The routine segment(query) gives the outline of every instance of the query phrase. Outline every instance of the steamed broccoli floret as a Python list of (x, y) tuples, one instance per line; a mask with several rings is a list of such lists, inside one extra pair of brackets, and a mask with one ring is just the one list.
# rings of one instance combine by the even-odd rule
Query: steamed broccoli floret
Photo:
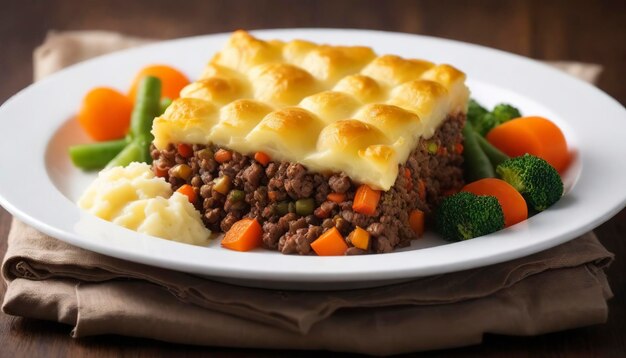
[(511, 105), (503, 103), (499, 104), (490, 112), (473, 99), (469, 99), (468, 105), (467, 120), (471, 122), (474, 128), (474, 130), (482, 136), (484, 136), (493, 128), (511, 119), (521, 117), (520, 111), (515, 107)]
[(500, 124), (497, 119), (492, 113), (488, 112), (481, 116), (474, 124), (474, 130), (479, 134), (484, 137), (489, 131), (495, 127)]
[(470, 99), (468, 103), (467, 120), (469, 120), (474, 126), (479, 119), (481, 117), (488, 112), (486, 109), (473, 99)]
[(501, 103), (494, 107), (491, 113), (493, 114), (496, 119), (498, 124), (501, 124), (512, 119), (521, 117), (520, 111), (515, 107), (509, 104)]
[(528, 206), (536, 211), (542, 211), (544, 210), (559, 200), (563, 194), (563, 184), (560, 176), (556, 169), (544, 160), (532, 155), (526, 154), (523, 156), (512, 158), (500, 164), (496, 169), (497, 174), (521, 193), (526, 200)]
[(446, 239), (456, 241), (465, 240), (484, 235), (503, 229), (505, 224), (503, 211), (497, 199), (492, 196), (481, 196), (466, 192), (460, 192), (443, 200), (437, 211), (436, 217), (438, 232)]

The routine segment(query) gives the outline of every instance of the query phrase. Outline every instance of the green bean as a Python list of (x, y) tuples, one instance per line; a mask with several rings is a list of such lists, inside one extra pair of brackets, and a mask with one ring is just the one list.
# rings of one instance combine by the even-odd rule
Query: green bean
[(128, 142), (124, 139), (111, 141), (71, 146), (69, 149), (69, 155), (74, 165), (84, 170), (95, 170), (104, 168), (108, 162), (112, 160), (116, 155), (124, 149)]
[(493, 168), (497, 167), (498, 165), (507, 160), (511, 158), (505, 154), (495, 147), (490, 143), (483, 137), (479, 135), (475, 135), (476, 140), (483, 151), (489, 159), (491, 163)]
[(161, 114), (160, 102), (161, 90), (161, 82), (158, 78), (150, 76), (145, 76), (141, 81), (139, 85), (136, 99), (131, 117), (129, 134), (137, 144), (141, 150), (140, 157), (138, 160), (150, 164), (152, 160), (150, 153), (150, 145), (154, 139), (151, 133), (153, 120), (157, 116)]
[(466, 121), (466, 123), (463, 129), (464, 143), (464, 149), (463, 153), (465, 178), (467, 182), (472, 182), (484, 178), (495, 177), (495, 173), (492, 165), (489, 159), (480, 146), (477, 139), (478, 135), (474, 131), (471, 123)]
[(295, 203), (292, 201), (291, 200), (288, 204), (288, 212), (293, 213), (297, 212), (296, 211), (295, 207)]
[(304, 216), (312, 214), (315, 208), (315, 203), (313, 199), (311, 198), (307, 198), (305, 199), (300, 199), (295, 202), (295, 212), (299, 215)]
[(133, 138), (143, 135), (149, 135), (151, 131), (153, 119), (160, 114), (161, 81), (158, 78), (150, 76), (146, 76), (140, 82), (132, 114), (131, 113), (130, 133)]
[(125, 148), (114, 157), (106, 166), (106, 168), (109, 168), (117, 166), (126, 166), (132, 162), (136, 162), (141, 161), (142, 149), (137, 142), (134, 140), (127, 144)]

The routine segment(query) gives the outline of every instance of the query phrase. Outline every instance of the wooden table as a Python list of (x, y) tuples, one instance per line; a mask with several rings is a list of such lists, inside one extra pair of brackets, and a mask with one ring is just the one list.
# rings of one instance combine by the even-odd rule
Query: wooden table
[[(32, 49), (42, 42), (48, 30), (100, 29), (117, 31), (137, 36), (160, 38), (170, 38), (229, 31), (239, 28), (324, 27), (367, 28), (421, 34), (454, 39), (488, 46), (542, 60), (572, 60), (599, 63), (606, 69), (597, 85), (622, 103), (626, 103), (626, 83), (623, 78), (626, 52), (626, 1), (449, 1), (286, 1), (180, 1), (131, 1), (121, 0), (89, 2), (79, 0), (57, 1), (29, 1), (3, 2), (0, 18), (0, 69), (0, 103), (32, 81)], [(610, 310), (608, 324), (527, 338), (487, 336), (484, 345), (429, 354), (436, 356), (485, 354), (489, 356), (530, 356), (543, 355), (618, 356), (626, 354), (626, 243), (626, 209), (595, 230), (606, 248), (616, 254), (616, 260), (607, 272), (616, 297), (609, 302)], [(252, 352), (244, 350), (174, 345), (148, 340), (112, 336), (74, 340), (69, 337), (69, 327), (60, 324), (13, 317), (0, 314), (0, 356), (116, 356), (120, 355), (163, 356), (179, 353), (192, 356), (220, 353), (229, 356), (245, 356)], [(0, 255), (4, 255), (11, 218), (7, 212), (0, 208)], [(258, 355), (285, 356), (291, 352), (259, 351)], [(0, 162), (0, 172), (16, 168), (2, 168)]]

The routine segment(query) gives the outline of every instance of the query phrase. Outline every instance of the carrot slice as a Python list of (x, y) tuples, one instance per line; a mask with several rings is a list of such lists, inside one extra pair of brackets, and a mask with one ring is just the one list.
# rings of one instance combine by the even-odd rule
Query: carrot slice
[(232, 152), (223, 149), (219, 149), (214, 155), (214, 159), (219, 163), (224, 163), (230, 161), (232, 158)]
[(478, 195), (487, 195), (496, 197), (502, 208), (504, 214), (506, 227), (516, 224), (527, 219), (528, 213), (527, 204), (522, 196), (513, 186), (502, 180), (494, 178), (486, 178), (468, 184), (461, 190)]
[(348, 239), (354, 246), (360, 249), (364, 250), (368, 250), (370, 238), (370, 233), (357, 225), (356, 228), (349, 234)]
[(254, 156), (254, 159), (259, 162), (262, 166), (267, 166), (269, 163), (271, 159), (266, 153), (262, 152), (256, 152)]
[(334, 202), (338, 204), (339, 204), (345, 201), (346, 199), (346, 194), (344, 193), (340, 193), (332, 192), (334, 193), (329, 193), (327, 196), (327, 200)]
[(418, 209), (417, 209), (410, 211), (409, 218), (409, 224), (412, 230), (416, 233), (419, 238), (423, 235), (425, 226), (425, 216), (424, 212)]
[(179, 153), (182, 157), (187, 158), (189, 158), (193, 156), (193, 147), (187, 144), (181, 143), (177, 145), (178, 154)]
[(130, 120), (133, 104), (128, 97), (113, 88), (98, 87), (89, 91), (84, 98), (80, 109), (77, 118), (81, 126), (90, 137), (98, 141), (103, 141), (123, 138), (126, 134), (130, 125)]
[(184, 184), (176, 190), (178, 192), (182, 194), (187, 196), (190, 203), (194, 204), (196, 200), (197, 196), (195, 191), (193, 187), (192, 186), (188, 184)]
[(348, 247), (343, 237), (339, 232), (335, 226), (325, 232), (320, 236), (313, 242), (311, 244), (311, 248), (315, 251), (317, 255), (322, 256), (339, 256), (344, 254)]
[(378, 190), (371, 189), (368, 185), (364, 184), (357, 189), (354, 200), (353, 205), (353, 211), (367, 215), (372, 215), (375, 213), (379, 200), (380, 200), (381, 192)]
[(522, 117), (504, 123), (494, 128), (488, 133), (486, 137), (489, 142), (509, 156), (514, 157), (523, 155), (527, 153), (537, 156), (545, 160), (554, 167), (561, 173), (566, 169), (569, 164), (571, 157), (568, 151), (566, 139), (561, 130), (552, 122), (547, 119), (540, 117)]
[(256, 219), (245, 218), (236, 222), (225, 235), (221, 243), (222, 246), (229, 249), (239, 251), (248, 251), (262, 245), (262, 227)]
[(161, 94), (162, 98), (177, 99), (180, 95), (180, 90), (190, 83), (189, 79), (182, 73), (173, 67), (166, 65), (151, 65), (141, 69), (134, 79), (129, 92), (128, 97), (133, 100), (135, 99), (137, 89), (142, 78), (146, 76), (151, 76), (159, 78), (162, 84), (162, 90)]

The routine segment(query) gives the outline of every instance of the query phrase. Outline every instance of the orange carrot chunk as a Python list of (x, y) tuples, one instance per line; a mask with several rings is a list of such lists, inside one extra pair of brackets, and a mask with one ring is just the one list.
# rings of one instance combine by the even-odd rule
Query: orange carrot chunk
[(266, 153), (262, 152), (256, 152), (253, 158), (263, 166), (267, 166), (269, 163), (271, 159)]
[(134, 101), (139, 83), (144, 76), (151, 76), (159, 78), (161, 80), (162, 88), (161, 96), (164, 98), (177, 99), (180, 95), (180, 91), (191, 82), (189, 80), (183, 73), (172, 67), (167, 65), (151, 65), (141, 69), (134, 79), (128, 94), (129, 98)]
[(100, 141), (119, 139), (124, 137), (129, 129), (131, 113), (133, 108), (133, 103), (127, 96), (114, 89), (103, 87), (98, 87), (89, 91), (84, 98), (80, 109), (77, 118), (81, 126), (90, 137), (95, 140)]
[(353, 211), (367, 215), (372, 215), (375, 213), (379, 200), (380, 200), (381, 192), (378, 190), (371, 189), (368, 185), (364, 184), (357, 189), (354, 200), (353, 205)]
[(327, 200), (334, 202), (338, 204), (339, 204), (345, 201), (346, 199), (346, 194), (344, 193), (340, 193), (332, 192), (334, 193), (329, 193), (327, 196)]
[(494, 128), (488, 133), (486, 137), (489, 142), (509, 156), (514, 157), (523, 155), (527, 153), (537, 156), (545, 160), (554, 167), (561, 173), (566, 169), (569, 164), (571, 157), (568, 150), (566, 139), (559, 127), (547, 119), (540, 117), (521, 117), (504, 123)]
[(409, 224), (412, 230), (416, 233), (419, 238), (423, 235), (425, 226), (425, 217), (424, 212), (418, 209), (415, 209), (410, 212), (409, 217)]
[(187, 158), (189, 158), (193, 156), (193, 147), (187, 144), (181, 143), (177, 145), (178, 154), (179, 153), (182, 157)]
[(369, 232), (358, 226), (349, 234), (348, 239), (354, 246), (360, 249), (364, 250), (368, 250), (370, 240), (370, 236)]
[(262, 245), (262, 227), (256, 219), (245, 218), (238, 221), (227, 231), (221, 243), (222, 246), (229, 249), (237, 251), (248, 251)]
[(462, 191), (469, 192), (478, 195), (486, 195), (496, 197), (502, 208), (504, 214), (506, 227), (516, 224), (527, 219), (528, 215), (527, 205), (522, 195), (512, 186), (503, 180), (492, 178), (485, 178), (468, 184), (462, 188)]
[(230, 161), (232, 158), (232, 152), (222, 149), (218, 149), (220, 150), (217, 150), (214, 156), (214, 159), (219, 163), (224, 163)]
[(315, 251), (317, 255), (322, 256), (337, 256), (344, 255), (348, 247), (343, 237), (339, 232), (335, 226), (325, 232), (320, 236), (313, 242), (311, 244), (311, 248)]
[(176, 190), (178, 192), (188, 197), (188, 199), (193, 205), (195, 202), (197, 197), (194, 189), (191, 185), (187, 184), (184, 184)]

